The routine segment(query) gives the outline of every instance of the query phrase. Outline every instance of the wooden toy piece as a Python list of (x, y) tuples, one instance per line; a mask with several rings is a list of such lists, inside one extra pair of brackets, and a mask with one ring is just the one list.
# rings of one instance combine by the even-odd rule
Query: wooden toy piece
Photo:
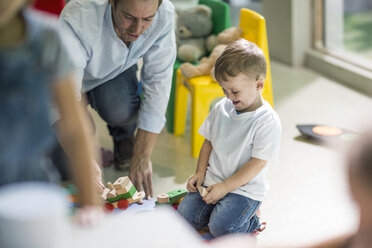
[(105, 208), (111, 211), (116, 208), (123, 210), (127, 209), (130, 204), (136, 202), (140, 203), (145, 196), (145, 192), (138, 192), (133, 184), (129, 178), (130, 177), (124, 176), (126, 177), (119, 177), (113, 184), (109, 182), (107, 184), (110, 189), (105, 189), (103, 195), (106, 195), (106, 199), (107, 203), (105, 204)]
[(133, 185), (129, 177), (125, 176), (126, 177), (120, 177), (114, 182), (113, 187), (117, 190), (121, 190), (122, 193), (117, 193), (120, 194), (129, 192)]
[(105, 203), (104, 208), (106, 210), (110, 212), (112, 212), (114, 209), (115, 208), (113, 204), (109, 203)]
[(109, 189), (114, 190), (114, 187), (112, 183), (110, 182), (108, 182), (107, 184), (109, 188)]
[(127, 191), (129, 190), (123, 189), (116, 189), (117, 196), (118, 195), (124, 194), (129, 192)]
[[(116, 195), (115, 197), (111, 198), (110, 199), (108, 196), (107, 201), (112, 202), (119, 201), (121, 199), (125, 199), (132, 198), (137, 191), (135, 187), (133, 185), (132, 187), (129, 191), (129, 192), (122, 194)], [(116, 193), (116, 190), (115, 191)]]
[(120, 199), (117, 203), (117, 207), (122, 210), (123, 210), (127, 209), (129, 205), (129, 201), (126, 199)]
[(102, 194), (101, 193), (101, 197), (105, 200), (107, 199), (107, 195), (111, 190), (109, 188), (105, 188)]
[(113, 198), (117, 196), (116, 191), (114, 188), (113, 190), (109, 191), (111, 192), (108, 192), (106, 196), (107, 196), (107, 199), (109, 199)]
[(168, 203), (169, 201), (169, 195), (167, 194), (161, 194), (157, 195), (157, 202), (160, 203)]
[(207, 188), (206, 188), (202, 186), (198, 186), (198, 190), (201, 196), (204, 197), (208, 194)]
[(137, 202), (141, 202), (145, 196), (145, 193), (143, 191), (139, 192), (137, 191), (132, 198), (129, 198), (127, 199), (130, 204), (133, 203)]
[(169, 203), (171, 203), (171, 204), (185, 196), (188, 192), (187, 190), (181, 189), (177, 189), (172, 191), (171, 191), (167, 193), (169, 196)]

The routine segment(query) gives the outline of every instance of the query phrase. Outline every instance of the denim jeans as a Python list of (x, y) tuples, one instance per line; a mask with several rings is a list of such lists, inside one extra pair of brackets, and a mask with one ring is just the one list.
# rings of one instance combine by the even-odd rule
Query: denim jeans
[(201, 229), (208, 226), (211, 234), (215, 237), (221, 236), (226, 234), (239, 233), (250, 233), (257, 229), (260, 225), (259, 219), (255, 213), (261, 203), (260, 201), (253, 200), (247, 197), (233, 193), (229, 193), (215, 204), (206, 204), (198, 192), (196, 193), (191, 193), (187, 194), (178, 207), (178, 212), (196, 229)]
[(138, 115), (140, 104), (140, 98), (137, 92), (138, 86), (138, 80), (136, 74), (137, 70), (137, 66), (136, 64), (131, 67), (114, 78), (95, 88), (88, 92), (87, 93), (88, 103), (95, 109), (102, 119), (106, 122), (111, 135), (115, 141), (118, 141), (127, 138), (133, 137), (137, 125), (136, 122)]

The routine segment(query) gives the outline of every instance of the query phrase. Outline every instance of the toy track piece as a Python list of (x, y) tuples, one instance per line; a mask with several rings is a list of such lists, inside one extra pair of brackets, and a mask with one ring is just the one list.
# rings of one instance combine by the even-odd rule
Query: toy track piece
[(181, 189), (177, 189), (172, 191), (171, 191), (167, 193), (169, 196), (169, 203), (171, 204), (175, 202), (185, 196), (188, 192), (187, 190)]
[(118, 205), (117, 203), (119, 209), (124, 210), (128, 208), (129, 204), (128, 200), (124, 199), (122, 199), (118, 201)]

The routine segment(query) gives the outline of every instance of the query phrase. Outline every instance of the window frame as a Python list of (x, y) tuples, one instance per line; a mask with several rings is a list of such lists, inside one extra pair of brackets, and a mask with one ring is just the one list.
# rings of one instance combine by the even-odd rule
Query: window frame
[[(372, 60), (366, 58), (354, 52), (350, 51), (346, 49), (334, 48), (328, 48), (326, 43), (327, 31), (327, 11), (331, 11), (327, 7), (332, 0), (314, 0), (312, 4), (313, 14), (313, 36), (312, 45), (314, 49), (322, 53), (333, 57), (342, 61), (361, 68), (372, 72)], [(343, 4), (343, 0), (341, 3)], [(341, 14), (344, 15), (344, 13)]]

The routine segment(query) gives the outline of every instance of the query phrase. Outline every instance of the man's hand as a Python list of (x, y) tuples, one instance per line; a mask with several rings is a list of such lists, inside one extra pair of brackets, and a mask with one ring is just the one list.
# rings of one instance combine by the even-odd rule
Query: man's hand
[(226, 183), (219, 183), (208, 187), (207, 190), (209, 193), (202, 199), (208, 204), (215, 204), (221, 199), (229, 192), (225, 184)]
[(198, 190), (198, 186), (201, 186), (204, 181), (204, 174), (200, 173), (195, 173), (188, 181), (187, 186), (187, 190), (191, 192), (196, 192)]
[(129, 176), (137, 191), (144, 191), (147, 198), (149, 200), (152, 196), (153, 198), (152, 176), (152, 165), (151, 161), (146, 159), (142, 159), (132, 158)]
[(158, 134), (152, 133), (138, 128), (137, 132), (135, 144), (131, 161), (130, 170), (129, 176), (132, 182), (138, 191), (144, 191), (148, 200), (153, 197), (152, 176), (152, 169), (151, 156)]

